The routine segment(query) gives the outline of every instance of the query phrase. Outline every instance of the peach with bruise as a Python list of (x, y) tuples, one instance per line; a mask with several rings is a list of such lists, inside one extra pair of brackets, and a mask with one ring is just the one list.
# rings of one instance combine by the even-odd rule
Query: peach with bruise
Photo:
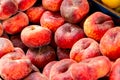
[(24, 80), (48, 80), (48, 78), (44, 75), (39, 72), (33, 72), (28, 75), (28, 76), (23, 79)]
[(97, 79), (101, 78), (105, 76), (107, 76), (111, 69), (111, 62), (108, 57), (104, 56), (97, 56), (97, 57), (86, 59), (78, 63), (84, 62), (82, 63), (85, 63), (90, 67), (95, 70), (96, 76), (97, 74)]
[(24, 11), (28, 9), (33, 6), (36, 2), (38, 0), (16, 0), (17, 4), (18, 4), (18, 8), (20, 11)]
[(63, 0), (42, 0), (42, 4), (45, 9), (52, 11), (59, 11), (60, 9), (61, 4)]
[(22, 53), (17, 51), (13, 51), (15, 52), (12, 52), (3, 56), (0, 60), (0, 73), (1, 77), (5, 80), (19, 80), (27, 76), (32, 70), (32, 64), (30, 60)]
[(89, 38), (81, 38), (83, 39), (79, 39), (72, 47), (70, 53), (70, 58), (77, 61), (77, 62), (81, 62), (79, 61), (89, 58), (95, 57), (101, 55), (101, 52), (100, 51), (98, 42), (93, 39)]
[(15, 14), (18, 10), (18, 5), (15, 0), (1, 0), (0, 3), (0, 20), (4, 20), (10, 17)]
[(74, 63), (76, 63), (74, 60), (70, 59), (63, 59), (59, 61), (53, 65), (50, 71), (49, 80), (67, 80), (65, 79), (69, 80), (73, 80), (71, 75), (69, 71), (69, 67)]
[(120, 42), (120, 26), (116, 27), (118, 26), (114, 27), (108, 30), (103, 36), (100, 41), (100, 49), (101, 53), (109, 58), (109, 59), (114, 61), (115, 60), (120, 57), (120, 49), (119, 51), (120, 47), (120, 44), (119, 46)]
[(40, 19), (42, 15), (45, 10), (42, 6), (38, 6), (36, 7), (32, 7), (28, 9), (27, 9), (26, 13), (28, 16), (29, 20), (31, 23), (40, 24)]
[(58, 47), (63, 48), (69, 48), (70, 49), (76, 41), (84, 37), (85, 37), (83, 30), (83, 29), (78, 26), (74, 24), (68, 23), (66, 23), (62, 25), (56, 30), (54, 38), (55, 39), (55, 43), (56, 43)]
[(15, 15), (4, 21), (3, 22), (3, 26), (6, 33), (11, 34), (16, 34), (21, 32), (21, 30), (29, 24), (29, 20), (27, 15), (23, 12), (20, 12)]
[(41, 46), (43, 47), (35, 48), (29, 48), (27, 52), (26, 51), (26, 56), (31, 60), (32, 64), (33, 64), (40, 69), (44, 68), (45, 65), (51, 61), (56, 60), (57, 57), (56, 56), (55, 50), (51, 47), (49, 46)]
[(119, 70), (120, 72), (120, 58), (118, 58), (118, 60), (117, 58), (115, 62), (114, 62), (110, 72), (109, 79), (110, 80), (119, 80), (120, 78), (119, 74), (120, 76)]
[(85, 20), (83, 27), (84, 25), (84, 31), (87, 36), (88, 37), (92, 38), (98, 41), (100, 41), (100, 40), (106, 31), (111, 28), (114, 27), (114, 23), (112, 19), (112, 17), (109, 17), (111, 16), (105, 14), (101, 12), (96, 12), (92, 14)]
[(45, 11), (42, 15), (40, 21), (41, 26), (44, 27), (48, 28), (52, 31), (55, 32), (57, 29), (58, 28), (63, 24), (64, 24), (64, 19), (65, 18), (61, 17), (60, 13), (55, 12), (57, 13), (49, 11)]
[(58, 60), (67, 59), (71, 58), (69, 57), (70, 53), (70, 51), (72, 49), (63, 49), (59, 47), (57, 47), (57, 53), (56, 51), (58, 59)]
[(52, 66), (56, 63), (58, 62), (56, 61), (50, 61), (48, 64), (47, 63), (43, 69), (42, 74), (45, 75), (48, 79), (49, 77)]
[(39, 25), (30, 25), (26, 27), (22, 30), (21, 35), (21, 39), (24, 44), (28, 47), (30, 47), (34, 48), (42, 46), (47, 45), (50, 43), (52, 35), (52, 33), (48, 28), (42, 27)]
[(10, 52), (14, 51), (14, 47), (12, 43), (9, 39), (5, 38), (0, 38), (0, 58), (6, 54)]
[(89, 5), (87, 0), (63, 0), (61, 6), (60, 7), (60, 11), (61, 15), (65, 18), (65, 20), (71, 23), (78, 23), (79, 22), (88, 14), (89, 10)]

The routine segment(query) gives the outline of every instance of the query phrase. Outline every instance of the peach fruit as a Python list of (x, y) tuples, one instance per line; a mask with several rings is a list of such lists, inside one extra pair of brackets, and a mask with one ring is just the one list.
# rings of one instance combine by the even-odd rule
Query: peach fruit
[(40, 21), (40, 23), (42, 27), (46, 27), (50, 29), (51, 31), (55, 32), (59, 26), (60, 27), (64, 22), (64, 18), (62, 17), (61, 17), (60, 13), (54, 13), (50, 11), (45, 11), (42, 15)]
[(70, 58), (77, 61), (77, 62), (81, 62), (79, 61), (89, 58), (95, 57), (100, 55), (102, 53), (100, 51), (98, 42), (93, 39), (89, 38), (81, 38), (83, 39), (79, 39), (72, 47), (70, 53)]
[(14, 51), (14, 47), (12, 43), (9, 39), (5, 38), (0, 38), (0, 58), (6, 54), (10, 52)]
[(26, 13), (28, 16), (30, 22), (36, 24), (40, 24), (40, 19), (42, 15), (45, 10), (42, 6), (38, 6), (36, 7), (32, 7), (28, 9), (27, 9)]
[(100, 49), (101, 53), (109, 58), (109, 59), (114, 61), (115, 60), (120, 57), (120, 49), (119, 51), (120, 47), (120, 44), (119, 46), (120, 42), (120, 26), (116, 27), (118, 26), (114, 27), (108, 30), (103, 36), (100, 41)]
[(69, 68), (73, 63), (77, 63), (73, 60), (71, 59), (63, 59), (59, 61), (53, 65), (50, 71), (49, 80), (73, 80), (71, 74), (70, 76)]
[(120, 76), (118, 75), (120, 75), (119, 70), (120, 72), (120, 58), (116, 59), (116, 60), (113, 64), (111, 71), (110, 70), (109, 80), (120, 80)]
[(1, 77), (5, 80), (20, 80), (28, 75), (32, 70), (32, 64), (30, 60), (29, 61), (29, 57), (28, 59), (21, 51), (20, 53), (18, 49), (17, 51), (12, 52), (5, 55), (0, 59), (0, 73)]
[(15, 15), (4, 21), (3, 22), (3, 26), (6, 33), (11, 34), (16, 34), (21, 32), (21, 30), (29, 24), (29, 20), (27, 15), (23, 12), (20, 12)]
[(17, 4), (18, 4), (18, 8), (20, 11), (24, 11), (28, 9), (33, 6), (36, 2), (38, 0), (16, 0)]
[(52, 35), (52, 33), (48, 28), (42, 27), (39, 25), (30, 25), (26, 27), (22, 30), (21, 35), (21, 39), (24, 44), (28, 47), (30, 47), (34, 48), (42, 46), (47, 45), (50, 43)]
[(84, 31), (87, 36), (88, 37), (89, 37), (98, 41), (100, 41), (101, 38), (107, 30), (113, 27), (114, 27), (114, 23), (112, 19), (112, 17), (109, 17), (111, 16), (105, 14), (101, 12), (95, 12), (88, 17), (87, 18), (84, 23)]
[(95, 72), (93, 72), (97, 74), (96, 75), (97, 79), (101, 78), (105, 76), (107, 76), (111, 69), (111, 62), (108, 57), (104, 56), (97, 56), (97, 57), (86, 59), (78, 63), (82, 64), (81, 63), (81, 62), (84, 63), (85, 63), (90, 67), (93, 69), (94, 69)]
[(73, 79), (71, 80), (97, 80), (97, 76), (95, 70), (87, 65), (88, 64), (82, 63), (76, 63), (72, 64), (69, 68), (70, 74), (71, 74)]
[(60, 11), (61, 15), (65, 18), (65, 20), (71, 23), (78, 23), (79, 22), (88, 14), (89, 10), (89, 5), (87, 0), (63, 0), (61, 6), (60, 7)]
[(61, 4), (63, 0), (42, 0), (42, 4), (45, 9), (52, 11), (59, 11), (60, 9)]
[(56, 61), (50, 61), (48, 64), (47, 63), (43, 69), (42, 74), (45, 75), (48, 79), (49, 77), (52, 66), (56, 63), (58, 62)]
[(0, 20), (4, 20), (10, 17), (15, 14), (18, 10), (18, 5), (15, 0), (0, 0)]
[(76, 41), (84, 37), (85, 37), (83, 30), (83, 29), (78, 26), (74, 24), (68, 23), (66, 23), (62, 25), (56, 30), (54, 38), (55, 38), (55, 43), (56, 43), (58, 47), (63, 48), (69, 48), (70, 49)]
[(26, 51), (26, 56), (31, 60), (32, 64), (33, 64), (40, 69), (41, 67), (41, 69), (44, 68), (45, 65), (51, 61), (56, 60), (57, 57), (56, 56), (55, 51), (52, 47), (48, 46), (41, 46), (43, 47), (35, 48), (29, 48), (27, 52)]

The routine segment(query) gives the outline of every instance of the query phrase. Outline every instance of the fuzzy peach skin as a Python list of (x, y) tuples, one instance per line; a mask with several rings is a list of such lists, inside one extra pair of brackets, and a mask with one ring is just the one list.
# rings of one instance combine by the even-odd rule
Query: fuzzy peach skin
[(63, 24), (64, 24), (64, 20), (65, 22), (64, 18), (60, 15), (60, 13), (55, 12), (57, 13), (49, 11), (45, 11), (42, 15), (40, 21), (41, 26), (44, 27), (48, 28), (53, 32), (55, 32), (57, 29), (58, 28)]
[(98, 41), (100, 41), (101, 38), (107, 30), (113, 27), (114, 27), (114, 23), (112, 19), (112, 17), (109, 17), (111, 16), (105, 14), (101, 12), (95, 12), (92, 14), (85, 20), (84, 24), (83, 28), (84, 26), (84, 31), (87, 36), (88, 37), (92, 38)]
[(41, 46), (43, 47), (35, 48), (29, 48), (26, 53), (26, 56), (31, 60), (32, 64), (33, 64), (40, 69), (45, 68), (43, 67), (51, 61), (53, 61), (57, 59), (57, 57), (54, 49), (50, 46)]
[(99, 47), (99, 43), (93, 39), (89, 38), (81, 38), (83, 39), (79, 39), (72, 47), (70, 53), (70, 58), (78, 62), (80, 62), (82, 60), (89, 58), (95, 57), (101, 55), (101, 53)]
[(76, 63), (72, 64), (69, 68), (70, 73), (73, 79), (71, 80), (97, 80), (97, 77), (96, 72), (93, 68), (89, 67), (86, 63)]
[(114, 27), (108, 30), (103, 36), (100, 41), (100, 49), (101, 53), (109, 58), (109, 59), (114, 61), (115, 60), (120, 57), (120, 44), (119, 46), (120, 42), (120, 26), (115, 26), (117, 27)]
[(4, 20), (10, 17), (15, 14), (18, 10), (18, 5), (15, 0), (0, 0), (0, 20)]
[(29, 61), (28, 57), (27, 57), (22, 53), (17, 51), (13, 51), (15, 52), (12, 52), (3, 56), (0, 60), (0, 73), (1, 77), (5, 80), (20, 80), (28, 75), (32, 70), (32, 64), (30, 60)]
[(22, 30), (21, 35), (21, 39), (24, 44), (28, 47), (33, 47), (31, 48), (35, 47), (34, 48), (42, 46), (47, 45), (50, 43), (52, 37), (52, 33), (48, 28), (42, 27), (39, 25), (30, 25), (26, 27)]
[(43, 69), (42, 74), (45, 75), (48, 79), (49, 77), (52, 66), (56, 63), (58, 62), (56, 61), (50, 61), (48, 64), (47, 63)]
[(16, 1), (18, 5), (18, 9), (21, 11), (24, 11), (28, 9), (33, 6), (36, 2), (38, 0), (14, 0)]
[(12, 17), (11, 17), (8, 19), (4, 21), (3, 22), (3, 27), (6, 33), (11, 34), (16, 34), (21, 32), (23, 28), (27, 26), (29, 24), (29, 20), (27, 15), (23, 12), (20, 12), (18, 13)]
[(25, 78), (22, 80), (48, 80), (48, 78), (44, 75), (39, 72), (33, 72), (30, 74)]
[(2, 36), (4, 32), (2, 23), (0, 23), (0, 36)]
[(89, 5), (87, 0), (63, 0), (61, 6), (60, 7), (60, 11), (61, 15), (65, 18), (65, 20), (71, 23), (78, 23), (79, 22), (88, 14), (89, 10)]
[(45, 10), (43, 7), (44, 6), (39, 6), (35, 7), (32, 7), (28, 9), (27, 9), (26, 13), (28, 16), (30, 22), (36, 24), (40, 24), (40, 19), (42, 15)]
[(71, 49), (71, 48), (76, 41), (84, 37), (85, 37), (85, 36), (84, 32), (82, 28), (74, 24), (68, 23), (66, 23), (62, 25), (56, 30), (54, 38), (55, 39), (55, 43), (56, 43), (58, 47), (66, 49), (66, 48)]
[(50, 71), (49, 80), (73, 80), (71, 75), (69, 71), (69, 67), (74, 63), (76, 63), (74, 60), (70, 59), (63, 59), (59, 61), (53, 65)]
[(93, 68), (96, 74), (97, 79), (101, 78), (108, 75), (111, 69), (111, 65), (112, 67), (111, 62), (108, 57), (104, 56), (98, 56), (96, 57), (83, 60), (80, 62), (79, 61), (80, 65), (82, 63), (86, 63), (90, 68), (91, 66), (92, 70)]
[(111, 71), (110, 70), (109, 80), (120, 80), (120, 75), (119, 77), (120, 73), (119, 74), (120, 66), (120, 58), (116, 59), (116, 60), (113, 64)]
[(61, 4), (63, 0), (42, 0), (42, 4), (45, 9), (52, 11), (59, 11), (60, 9)]
[(6, 54), (10, 52), (14, 51), (14, 47), (12, 43), (9, 39), (5, 38), (0, 38), (0, 58)]

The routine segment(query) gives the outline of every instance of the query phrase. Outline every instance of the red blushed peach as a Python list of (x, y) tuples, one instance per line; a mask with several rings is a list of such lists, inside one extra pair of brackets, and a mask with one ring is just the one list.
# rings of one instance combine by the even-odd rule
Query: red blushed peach
[(70, 53), (70, 58), (77, 61), (77, 62), (81, 62), (79, 61), (89, 58), (95, 57), (100, 55), (101, 54), (100, 51), (98, 41), (97, 43), (94, 39), (88, 38), (83, 38), (79, 40), (72, 46)]
[(51, 47), (49, 46), (41, 46), (43, 47), (35, 48), (29, 48), (27, 52), (26, 51), (26, 56), (29, 57), (30, 61), (31, 59), (32, 64), (33, 64), (40, 69), (42, 69), (45, 65), (51, 61), (56, 60), (57, 57), (56, 56), (55, 50)]
[(2, 36), (4, 31), (3, 28), (2, 24), (0, 22), (0, 36)]
[(3, 26), (6, 33), (11, 34), (15, 34), (21, 32), (21, 30), (29, 24), (29, 20), (27, 15), (23, 12), (20, 12), (18, 13), (14, 16), (4, 21), (3, 22)]
[(111, 62), (108, 57), (104, 56), (97, 56), (97, 57), (86, 59), (80, 62), (79, 61), (80, 65), (82, 62), (85, 63), (90, 67), (95, 70), (96, 76), (97, 74), (97, 79), (101, 78), (105, 76), (107, 76), (111, 69)]
[(16, 0), (17, 4), (18, 4), (18, 8), (20, 11), (24, 11), (28, 9), (33, 6), (36, 2), (38, 0)]
[(60, 9), (61, 4), (63, 0), (42, 0), (42, 4), (45, 9), (52, 11), (59, 11)]
[(52, 66), (56, 63), (58, 62), (56, 61), (50, 61), (48, 64), (47, 63), (43, 69), (42, 74), (45, 75), (48, 79), (49, 77)]
[(48, 80), (47, 77), (39, 72), (34, 72), (30, 74), (25, 78), (22, 80)]
[(115, 60), (120, 57), (120, 44), (119, 46), (120, 42), (120, 27), (117, 27), (116, 25), (116, 27), (109, 29), (103, 36), (100, 41), (100, 50), (102, 54), (106, 56), (110, 59), (114, 61)]
[(69, 68), (70, 73), (72, 76), (73, 80), (97, 80), (97, 78), (96, 71), (92, 68), (87, 65), (88, 64), (83, 63), (79, 64), (81, 63), (76, 63), (72, 64)]
[(73, 80), (71, 74), (70, 76), (69, 68), (73, 63), (77, 63), (73, 60), (71, 59), (63, 59), (59, 61), (53, 65), (50, 71), (49, 80)]
[(54, 38), (55, 38), (55, 43), (56, 43), (58, 47), (63, 48), (69, 48), (70, 49), (76, 41), (84, 37), (85, 36), (83, 30), (83, 29), (78, 26), (74, 24), (68, 23), (66, 23), (62, 25), (56, 30)]
[(28, 75), (32, 70), (32, 64), (30, 60), (24, 55), (22, 54), (24, 53), (19, 52), (15, 51), (17, 52), (12, 52), (3, 56), (0, 60), (0, 73), (1, 77), (5, 80), (20, 80)]
[(50, 43), (52, 35), (52, 32), (48, 29), (44, 27), (42, 27), (38, 25), (30, 25), (26, 27), (22, 30), (21, 35), (21, 39), (24, 44), (28, 47), (35, 47), (33, 48), (43, 46), (45, 45), (48, 45)]
[(84, 31), (87, 36), (88, 37), (92, 38), (98, 41), (100, 41), (101, 38), (107, 30), (113, 27), (114, 27), (114, 23), (111, 17), (101, 12), (96, 12), (94, 13), (87, 18), (84, 23)]
[(27, 48), (29, 47), (25, 46), (25, 44), (21, 41), (20, 34), (15, 34), (17, 35), (11, 35), (10, 38), (11, 42), (13, 43), (14, 47), (19, 47), (25, 52), (29, 49)]
[(110, 70), (109, 80), (120, 80), (120, 76), (118, 75), (120, 75), (119, 70), (120, 72), (120, 58), (118, 58), (113, 64), (111, 71)]
[(63, 1), (60, 7), (60, 11), (61, 15), (65, 18), (65, 20), (71, 23), (78, 23), (79, 22), (88, 14), (89, 10), (89, 5), (87, 0), (68, 0), (70, 1), (66, 0), (63, 0)]
[(40, 19), (42, 15), (45, 10), (42, 6), (38, 6), (36, 7), (32, 7), (27, 10), (26, 13), (28, 16), (30, 22), (36, 24), (40, 24)]
[(4, 55), (10, 52), (14, 51), (14, 47), (12, 43), (9, 39), (5, 38), (0, 38), (0, 58)]
[(15, 0), (1, 0), (0, 3), (0, 20), (4, 20), (8, 18), (14, 14), (18, 11), (18, 5)]
[(70, 57), (69, 58), (70, 50), (72, 49), (63, 49), (59, 47), (57, 47), (57, 56), (59, 60), (65, 59), (69, 59)]
[(40, 22), (40, 23), (42, 27), (46, 27), (50, 29), (51, 31), (55, 32), (59, 26), (60, 27), (64, 22), (64, 18), (62, 17), (61, 16), (59, 13), (54, 13), (49, 11), (45, 11), (41, 17)]

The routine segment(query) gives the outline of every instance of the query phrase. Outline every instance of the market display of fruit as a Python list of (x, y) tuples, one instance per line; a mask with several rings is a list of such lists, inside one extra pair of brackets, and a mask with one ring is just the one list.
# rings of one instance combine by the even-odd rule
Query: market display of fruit
[[(120, 71), (119, 73), (120, 67), (120, 25), (116, 23), (115, 17), (94, 8), (91, 0), (0, 0), (0, 80), (120, 80)], [(101, 0), (102, 4), (114, 10), (119, 13), (120, 11), (120, 0)], [(120, 24), (120, 17), (118, 20)]]

